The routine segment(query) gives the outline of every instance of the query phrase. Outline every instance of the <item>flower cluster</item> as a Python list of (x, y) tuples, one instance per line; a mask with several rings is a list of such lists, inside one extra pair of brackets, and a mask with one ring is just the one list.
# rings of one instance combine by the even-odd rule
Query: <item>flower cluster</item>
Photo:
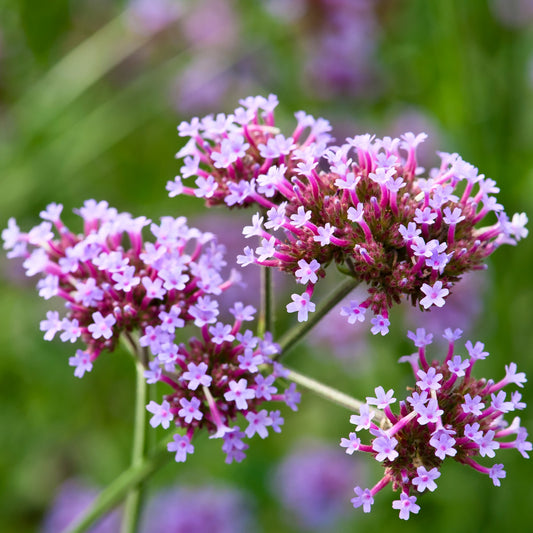
[[(474, 362), (485, 359), (489, 355), (481, 342), (466, 341), (467, 358), (455, 354), (455, 342), (461, 337), (462, 331), (447, 329), (444, 335), (448, 343), (448, 351), (444, 361), (427, 362), (425, 347), (432, 342), (432, 335), (421, 328), (409, 334), (419, 352), (401, 358), (400, 362), (409, 362), (418, 381), (410, 396), (400, 402), (398, 415), (393, 413), (390, 406), (396, 402), (393, 389), (386, 392), (381, 386), (375, 389), (375, 397), (368, 397), (357, 415), (352, 415), (350, 420), (357, 428), (339, 443), (351, 455), (355, 451), (367, 452), (384, 465), (385, 471), (383, 478), (371, 489), (355, 487), (355, 497), (351, 500), (354, 507), (362, 506), (364, 512), (370, 512), (375, 494), (391, 482), (393, 490), (401, 490), (400, 499), (393, 502), (393, 508), (399, 510), (400, 519), (408, 519), (411, 513), (419, 513), (416, 494), (436, 490), (440, 466), (448, 456), (490, 476), (495, 486), (500, 486), (500, 479), (506, 476), (503, 464), (495, 464), (488, 468), (477, 461), (478, 457), (494, 458), (497, 449), (516, 448), (526, 459), (533, 445), (527, 441), (527, 431), (516, 416), (509, 426), (502, 417), (507, 413), (526, 408), (519, 392), (514, 390), (508, 398), (503, 388), (511, 384), (521, 387), (527, 381), (524, 373), (518, 371), (515, 363), (507, 364), (505, 377), (499, 381), (476, 379), (471, 374)], [(362, 429), (368, 430), (372, 436), (371, 444), (362, 444), (357, 434)], [(376, 408), (384, 411), (379, 424), (373, 423)]]
[[(192, 137), (177, 156), (185, 156), (181, 174), (166, 186), (171, 195), (187, 194), (205, 198), (207, 205), (225, 204), (230, 207), (257, 205), (262, 209), (242, 231), (246, 237), (259, 237), (260, 245), (254, 248), (247, 246), (237, 261), (243, 266), (254, 264), (277, 268), (291, 273), (305, 288), (304, 294), (293, 294), (287, 310), (298, 314), (298, 321), (305, 321), (316, 306), (311, 300), (316, 283), (325, 275), (325, 268), (333, 261), (348, 275), (368, 286), (368, 295), (362, 301), (354, 300), (342, 310), (350, 322), (363, 321), (368, 308), (374, 312), (373, 333), (387, 334), (389, 325), (388, 309), (405, 298), (425, 309), (443, 306), (453, 284), (467, 271), (484, 268), (484, 261), (501, 243), (513, 244), (527, 235), (526, 214), (516, 214), (510, 219), (494, 196), (499, 190), (494, 180), (487, 178), (457, 154), (439, 153), (441, 164), (424, 177), (417, 161), (416, 149), (427, 136), (408, 132), (399, 138), (377, 138), (369, 134), (355, 136), (339, 146), (330, 146), (329, 122), (296, 112), (297, 126), (290, 136), (284, 136), (275, 125), (274, 110), (278, 102), (274, 95), (244, 99), (233, 114), (212, 116), (181, 123), (178, 128), (180, 135)], [(181, 179), (196, 176), (195, 188), (184, 186)], [(495, 214), (492, 223), (484, 222), (489, 213)], [(302, 140), (305, 130), (310, 134)]]
[[(219, 113), (214, 117), (209, 115), (201, 119), (195, 117), (189, 122), (183, 121), (178, 127), (179, 136), (191, 138), (176, 156), (184, 159), (180, 175), (166, 185), (171, 197), (182, 194), (204, 198), (207, 206), (224, 205), (231, 207), (244, 207), (256, 203), (268, 209), (280, 201), (284, 195), (291, 194), (293, 186), (285, 178), (285, 173), (292, 175), (296, 173), (297, 162), (294, 157), (294, 150), (323, 149), (332, 139), (328, 132), (332, 129), (329, 122), (323, 119), (316, 119), (302, 112), (296, 114), (298, 124), (290, 137), (285, 137), (275, 125), (274, 110), (279, 102), (274, 94), (266, 98), (260, 96), (247, 98), (241, 101), (242, 106), (229, 115)], [(182, 179), (195, 177), (195, 187), (184, 186)], [(300, 139), (307, 128), (310, 132), (304, 140)]]
[[(143, 217), (134, 218), (128, 213), (119, 213), (104, 201), (87, 200), (83, 207), (75, 211), (84, 221), (84, 234), (77, 235), (70, 231), (61, 220), (62, 205), (50, 204), (40, 215), (44, 221), (26, 233), (21, 232), (13, 218), (9, 220), (8, 228), (1, 233), (9, 257), (22, 257), (27, 276), (42, 275), (37, 285), (41, 297), (47, 300), (57, 295), (65, 300), (66, 316), (61, 318), (58, 311), (49, 311), (40, 326), (46, 340), (52, 340), (58, 333), (62, 342), (84, 341), (86, 350), (78, 350), (68, 363), (75, 368), (75, 376), (80, 377), (92, 369), (93, 362), (103, 350), (113, 351), (122, 333), (129, 334), (134, 331), (148, 332), (155, 330), (166, 331), (170, 340), (170, 333), (195, 319), (193, 314), (208, 296), (219, 294), (233, 283), (233, 279), (223, 280), (221, 270), (226, 264), (223, 258), (224, 249), (217, 244), (213, 234), (189, 228), (184, 217), (163, 217), (158, 225)], [(143, 242), (142, 229), (149, 225), (156, 242)]]
[[(172, 392), (165, 395), (161, 404), (151, 400), (147, 408), (153, 415), (150, 421), (152, 427), (161, 426), (167, 430), (171, 423), (185, 432), (175, 434), (167, 449), (175, 453), (176, 462), (184, 462), (189, 454), (195, 452), (191, 441), (196, 432), (206, 428), (211, 438), (222, 438), (227, 463), (243, 460), (248, 444), (242, 440), (258, 434), (263, 439), (267, 437), (270, 428), (275, 432), (280, 432), (284, 421), (279, 410), (268, 410), (261, 407), (265, 401), (284, 401), (291, 409), (296, 410), (300, 397), (293, 383), (283, 392), (278, 391), (275, 381), (277, 377), (286, 377), (285, 371), (279, 363), (272, 361), (271, 356), (279, 352), (279, 346), (271, 341), (268, 334), (264, 339), (254, 336), (250, 330), (241, 331), (242, 323), (253, 319), (255, 309), (237, 302), (230, 311), (235, 317), (233, 325), (217, 322), (218, 309), (215, 300), (206, 297), (190, 308), (189, 313), (195, 317), (193, 324), (199, 328), (200, 338), (188, 337), (187, 341), (178, 345), (168, 342), (167, 335), (162, 329), (157, 333), (150, 329), (140, 340), (142, 346), (149, 346), (155, 356), (145, 373), (148, 383), (163, 382), (172, 387)], [(242, 432), (238, 425), (233, 425), (239, 414), (244, 417), (246, 426)], [(259, 371), (272, 365), (273, 369), (269, 376), (264, 375)]]
[[(27, 233), (22, 233), (12, 218), (2, 236), (11, 257), (23, 257), (27, 275), (43, 274), (38, 284), (39, 294), (46, 299), (57, 295), (65, 300), (67, 315), (61, 319), (57, 311), (49, 311), (40, 326), (46, 340), (52, 340), (58, 332), (63, 342), (83, 341), (87, 347), (68, 360), (76, 376), (80, 378), (93, 367), (93, 363), (103, 350), (113, 350), (122, 334), (139, 350), (132, 333), (137, 332), (141, 350), (136, 354), (147, 368), (145, 375), (148, 383), (165, 382), (174, 389), (160, 405), (153, 401), (146, 407), (153, 415), (150, 425), (168, 427), (173, 418), (176, 426), (186, 429), (186, 435), (176, 435), (168, 450), (176, 451), (176, 461), (182, 461), (193, 449), (190, 439), (196, 430), (205, 426), (214, 436), (223, 438), (228, 462), (242, 459), (247, 446), (242, 440), (243, 436), (251, 437), (256, 433), (265, 439), (269, 426), (278, 433), (283, 422), (279, 411), (260, 410), (259, 406), (266, 400), (283, 400), (295, 410), (300, 397), (293, 385), (281, 394), (274, 384), (275, 378), (284, 374), (283, 368), (276, 363), (273, 373), (265, 377), (258, 371), (272, 364), (270, 357), (280, 349), (266, 334), (264, 339), (254, 336), (251, 330), (241, 331), (242, 323), (254, 320), (255, 308), (236, 301), (229, 311), (235, 317), (232, 326), (219, 321), (220, 309), (216, 297), (231, 285), (235, 279), (224, 280), (220, 272), (225, 265), (223, 247), (217, 244), (213, 234), (188, 227), (185, 218), (164, 217), (159, 224), (149, 225), (156, 243), (143, 242), (142, 228), (151, 222), (143, 217), (135, 219), (127, 213), (118, 213), (106, 203), (89, 200), (77, 212), (84, 220), (84, 235), (75, 235), (61, 222), (62, 205), (51, 204), (40, 216), (45, 220)], [(229, 425), (240, 412), (248, 422), (244, 433)], [(177, 343), (175, 338), (186, 335), (187, 343)], [(193, 328), (198, 332), (199, 340), (188, 331)], [(53, 226), (60, 236), (54, 237)]]

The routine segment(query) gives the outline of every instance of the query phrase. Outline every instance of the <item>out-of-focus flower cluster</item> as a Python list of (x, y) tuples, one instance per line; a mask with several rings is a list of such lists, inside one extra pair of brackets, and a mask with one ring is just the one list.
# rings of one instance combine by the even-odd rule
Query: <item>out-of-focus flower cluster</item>
[(323, 531), (332, 529), (350, 508), (347, 500), (351, 492), (354, 475), (362, 481), (361, 465), (354, 464), (354, 461), (344, 455), (339, 455), (336, 449), (324, 444), (300, 442), (292, 453), (286, 456), (276, 469), (273, 478), (273, 488), (277, 497), (282, 504), (296, 519), (299, 525), (305, 530), (316, 530)]
[(140, 533), (246, 533), (253, 530), (254, 516), (252, 502), (249, 495), (229, 486), (212, 484), (204, 486), (192, 487), (180, 487), (158, 491), (148, 502), (141, 521), (140, 528)]
[[(151, 425), (168, 428), (171, 422), (186, 431), (185, 435), (176, 434), (168, 450), (176, 452), (176, 461), (183, 461), (194, 449), (191, 439), (196, 430), (205, 427), (213, 436), (223, 438), (228, 462), (243, 459), (247, 445), (241, 439), (258, 434), (265, 439), (269, 426), (278, 433), (283, 420), (278, 410), (259, 409), (262, 403), (271, 400), (282, 400), (295, 410), (300, 397), (293, 385), (281, 394), (274, 382), (284, 371), (278, 363), (266, 378), (259, 370), (272, 364), (271, 356), (280, 349), (269, 337), (259, 338), (250, 330), (241, 331), (243, 323), (254, 320), (255, 308), (235, 301), (229, 311), (234, 316), (233, 325), (218, 321), (220, 311), (217, 297), (237, 279), (224, 280), (220, 272), (225, 265), (223, 247), (217, 244), (213, 234), (188, 227), (185, 218), (163, 217), (159, 226), (143, 217), (134, 218), (129, 213), (119, 213), (105, 202), (90, 200), (77, 212), (84, 220), (84, 235), (75, 235), (61, 221), (62, 206), (52, 203), (41, 215), (43, 222), (26, 233), (22, 233), (12, 218), (2, 235), (9, 257), (21, 257), (28, 276), (43, 275), (37, 286), (41, 295), (45, 300), (57, 295), (65, 300), (66, 316), (61, 318), (57, 311), (49, 311), (41, 326), (45, 340), (52, 340), (57, 333), (64, 342), (83, 341), (87, 347), (68, 360), (79, 378), (93, 368), (93, 363), (103, 350), (114, 350), (122, 334), (130, 341), (145, 366), (147, 383), (166, 382), (173, 390), (159, 405), (154, 400), (146, 407), (153, 414)], [(156, 243), (144, 242), (141, 229), (149, 224)], [(243, 433), (232, 424), (239, 413), (245, 417), (247, 425)]]
[[(494, 180), (487, 178), (457, 154), (439, 153), (441, 165), (423, 176), (424, 170), (418, 166), (416, 151), (427, 135), (408, 132), (399, 138), (377, 138), (369, 134), (355, 136), (339, 146), (331, 146), (330, 125), (326, 120), (313, 118), (302, 111), (296, 113), (297, 125), (290, 136), (283, 135), (275, 125), (274, 110), (279, 103), (275, 95), (245, 98), (233, 113), (193, 119), (178, 126), (179, 135), (191, 138), (177, 155), (185, 159), (180, 175), (166, 185), (170, 195), (187, 194), (203, 198), (208, 206), (223, 204), (231, 208), (256, 204), (262, 209), (242, 231), (246, 237), (258, 236), (261, 244), (257, 248), (247, 247), (237, 261), (242, 265), (258, 264), (290, 272), (305, 288), (304, 294), (294, 294), (287, 310), (298, 314), (298, 321), (306, 321), (315, 308), (311, 298), (318, 279), (324, 276), (327, 265), (334, 262), (348, 275), (368, 285), (368, 296), (362, 301), (353, 300), (341, 311), (351, 323), (364, 320), (368, 307), (375, 313), (372, 332), (386, 334), (389, 326), (388, 309), (405, 298), (425, 309), (443, 306), (453, 284), (467, 271), (484, 268), (484, 261), (501, 243), (513, 244), (527, 235), (525, 214), (516, 214), (510, 219), (494, 196), (499, 190)], [(183, 179), (194, 178), (194, 187), (183, 185)], [(492, 222), (485, 221), (489, 214), (493, 214)]]
[[(251, 502), (248, 497), (232, 487), (220, 485), (207, 485), (195, 487), (179, 487), (160, 490), (151, 497), (142, 513), (139, 532), (146, 533), (243, 533), (251, 530), (253, 515)], [(83, 482), (74, 479), (65, 481), (43, 521), (42, 533), (60, 533), (69, 529), (83, 513), (87, 511), (99, 491)], [(116, 511), (103, 518), (89, 529), (89, 533), (116, 533), (120, 528), (120, 512)]]
[[(98, 490), (82, 481), (75, 479), (69, 479), (63, 483), (44, 519), (42, 524), (41, 533), (60, 533), (65, 531), (88, 510), (98, 494)], [(116, 510), (100, 519), (88, 529), (88, 533), (115, 533), (120, 530), (121, 516), (121, 510)]]
[[(503, 419), (506, 414), (526, 407), (519, 392), (514, 390), (508, 398), (503, 388), (512, 384), (522, 387), (527, 380), (524, 372), (517, 372), (516, 363), (507, 364), (505, 376), (499, 381), (473, 378), (472, 373), (474, 363), (488, 356), (483, 343), (467, 341), (465, 345), (469, 357), (463, 358), (455, 353), (455, 343), (461, 336), (461, 330), (446, 329), (445, 337), (448, 342), (448, 351), (443, 361), (427, 362), (426, 348), (432, 341), (432, 335), (420, 328), (408, 335), (418, 349), (416, 353), (401, 358), (400, 362), (410, 362), (417, 381), (410, 396), (400, 402), (398, 415), (392, 412), (391, 405), (396, 402), (392, 388), (386, 392), (382, 386), (375, 388), (375, 397), (367, 397), (358, 415), (352, 415), (350, 420), (357, 428), (339, 443), (350, 455), (357, 451), (369, 453), (386, 468), (384, 476), (372, 489), (355, 487), (354, 507), (362, 506), (364, 512), (370, 512), (376, 494), (390, 483), (394, 491), (401, 490), (400, 499), (393, 502), (393, 508), (399, 510), (400, 519), (408, 519), (411, 513), (419, 513), (416, 494), (436, 489), (442, 463), (450, 457), (490, 476), (495, 486), (500, 486), (500, 480), (506, 476), (503, 464), (498, 463), (488, 467), (478, 463), (478, 457), (494, 458), (498, 449), (515, 448), (527, 459), (533, 446), (527, 439), (528, 434), (516, 416), (510, 425)], [(372, 436), (370, 444), (363, 444), (358, 434), (362, 430), (368, 430)], [(379, 423), (375, 423), (376, 409), (383, 410)]]

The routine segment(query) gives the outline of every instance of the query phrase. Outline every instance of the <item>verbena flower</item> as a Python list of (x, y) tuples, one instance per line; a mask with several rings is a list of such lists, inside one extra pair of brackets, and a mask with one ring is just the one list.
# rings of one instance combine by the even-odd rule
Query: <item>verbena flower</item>
[[(400, 491), (400, 499), (393, 501), (393, 508), (399, 509), (401, 519), (408, 519), (411, 513), (419, 513), (418, 497), (421, 492), (436, 490), (441, 473), (440, 468), (445, 459), (451, 458), (489, 476), (496, 487), (506, 475), (503, 464), (483, 465), (484, 457), (493, 458), (499, 449), (515, 448), (527, 459), (533, 445), (527, 440), (527, 430), (520, 426), (520, 419), (516, 416), (510, 425), (503, 419), (506, 414), (526, 407), (518, 390), (508, 396), (504, 389), (509, 385), (523, 386), (527, 380), (524, 373), (518, 372), (515, 363), (507, 364), (505, 376), (499, 381), (477, 379), (472, 376), (472, 369), (475, 362), (488, 356), (482, 343), (465, 342), (468, 356), (455, 355), (455, 344), (462, 334), (460, 330), (446, 330), (444, 335), (448, 343), (448, 351), (443, 361), (427, 362), (426, 347), (433, 339), (421, 329), (408, 334), (418, 348), (418, 353), (399, 359), (410, 363), (417, 381), (410, 396), (399, 403), (399, 411), (395, 414), (389, 406), (395, 402), (392, 389), (387, 393), (380, 387), (376, 388), (374, 397), (368, 397), (359, 414), (353, 415), (350, 420), (357, 428), (340, 442), (348, 454), (359, 451), (368, 453), (384, 465), (385, 475), (371, 488), (355, 487), (354, 507), (363, 507), (363, 512), (370, 512), (376, 494), (390, 483), (394, 491)], [(374, 422), (373, 405), (383, 409), (384, 416), (380, 424)], [(364, 429), (371, 433), (370, 444), (362, 443), (358, 432)]]
[(244, 99), (233, 114), (212, 116), (180, 123), (179, 135), (192, 137), (178, 155), (185, 158), (181, 171), (183, 178), (194, 178), (196, 187), (184, 186), (181, 175), (167, 185), (171, 196), (183, 193), (205, 198), (207, 205), (225, 204), (231, 208), (255, 204), (263, 208), (242, 231), (247, 238), (258, 237), (260, 245), (247, 247), (237, 260), (243, 267), (255, 263), (289, 272), (305, 287), (304, 294), (293, 294), (286, 310), (297, 313), (299, 321), (306, 321), (316, 305), (311, 301), (316, 283), (325, 275), (325, 267), (334, 262), (348, 275), (368, 286), (368, 296), (353, 305), (353, 312), (371, 309), (375, 315), (372, 333), (386, 334), (388, 330), (388, 309), (405, 298), (424, 309), (443, 306), (452, 286), (467, 271), (485, 268), (484, 260), (501, 244), (514, 244), (528, 234), (526, 214), (516, 214), (510, 219), (494, 196), (499, 190), (494, 181), (484, 176), (457, 154), (439, 153), (442, 164), (425, 175), (417, 161), (416, 151), (427, 135), (408, 132), (398, 138), (357, 135), (339, 146), (329, 146), (329, 122), (296, 112), (297, 126), (290, 136), (284, 136), (275, 125), (274, 110), (278, 102), (274, 95)]

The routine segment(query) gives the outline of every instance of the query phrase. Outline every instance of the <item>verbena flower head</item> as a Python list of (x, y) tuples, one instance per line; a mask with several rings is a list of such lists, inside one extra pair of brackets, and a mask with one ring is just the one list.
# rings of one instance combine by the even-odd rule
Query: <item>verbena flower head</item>
[[(20, 231), (14, 219), (10, 219), (8, 228), (3, 231), (4, 247), (9, 250), (8, 257), (22, 257), (27, 276), (42, 276), (37, 285), (40, 296), (47, 300), (55, 296), (65, 300), (65, 316), (61, 317), (58, 311), (49, 311), (40, 326), (46, 340), (51, 340), (58, 334), (63, 342), (82, 341), (85, 346), (70, 361), (77, 377), (82, 377), (103, 350), (113, 351), (121, 334), (137, 331), (165, 331), (168, 335), (196, 318), (188, 311), (228, 288), (234, 280), (223, 280), (221, 270), (226, 264), (223, 258), (224, 248), (217, 244), (214, 235), (188, 227), (186, 217), (163, 217), (158, 225), (143, 217), (134, 218), (128, 213), (120, 213), (103, 201), (88, 200), (83, 207), (75, 211), (83, 219), (84, 229), (83, 234), (75, 234), (64, 225), (61, 219), (62, 205), (51, 204), (40, 214), (44, 221), (26, 233)], [(150, 227), (155, 242), (145, 242), (141, 231), (146, 226)]]
[[(394, 491), (400, 491), (400, 499), (393, 501), (393, 508), (399, 509), (401, 519), (408, 519), (411, 513), (419, 513), (418, 496), (425, 491), (433, 491), (437, 488), (441, 465), (447, 459), (451, 458), (489, 476), (496, 487), (506, 475), (503, 464), (483, 465), (484, 458), (494, 458), (498, 449), (515, 448), (527, 459), (533, 445), (527, 441), (527, 430), (520, 426), (520, 419), (516, 416), (509, 425), (504, 419), (505, 414), (526, 408), (518, 390), (507, 395), (505, 389), (509, 384), (521, 387), (527, 381), (524, 373), (518, 372), (515, 363), (506, 364), (505, 376), (499, 381), (473, 378), (472, 373), (474, 363), (489, 356), (482, 343), (465, 342), (467, 356), (455, 355), (455, 345), (461, 334), (460, 330), (446, 330), (445, 337), (449, 345), (444, 361), (427, 362), (425, 347), (433, 340), (423, 329), (408, 334), (418, 348), (418, 353), (399, 359), (411, 363), (416, 382), (409, 397), (400, 402), (398, 413), (393, 413), (391, 406), (396, 400), (391, 389), (386, 393), (382, 387), (375, 388), (375, 397), (368, 397), (359, 414), (352, 415), (350, 421), (357, 426), (354, 431), (340, 443), (350, 455), (355, 451), (366, 452), (383, 464), (386, 473), (372, 488), (355, 487), (354, 507), (363, 507), (363, 512), (370, 512), (376, 494), (390, 483)], [(370, 432), (370, 444), (362, 443), (359, 432), (364, 429)], [(379, 424), (373, 406), (384, 410)]]
[(454, 284), (464, 272), (485, 267), (484, 261), (501, 243), (514, 244), (528, 234), (526, 214), (516, 214), (510, 219), (496, 199), (497, 185), (456, 154), (439, 153), (442, 164), (426, 173), (418, 166), (416, 149), (428, 136), (409, 132), (397, 138), (357, 135), (339, 146), (329, 146), (329, 122), (296, 112), (297, 126), (289, 136), (284, 136), (275, 125), (273, 110), (278, 102), (275, 96), (246, 98), (234, 114), (210, 116), (179, 125), (180, 135), (192, 137), (178, 155), (186, 158), (181, 171), (184, 178), (195, 177), (195, 187), (184, 187), (181, 176), (167, 186), (171, 196), (183, 193), (205, 198), (207, 205), (225, 204), (234, 207), (256, 204), (263, 208), (243, 230), (245, 237), (258, 237), (258, 246), (248, 245), (237, 261), (243, 266), (254, 264), (273, 267), (289, 272), (306, 288), (303, 294), (293, 294), (286, 310), (297, 313), (299, 321), (306, 321), (315, 306), (311, 299), (316, 283), (324, 276), (327, 265), (334, 262), (348, 275), (368, 286), (368, 296), (360, 301), (354, 301), (348, 320), (370, 308), (375, 314), (372, 333), (386, 334), (388, 330), (388, 309), (405, 298), (422, 308), (442, 307)]
[[(151, 401), (146, 409), (153, 414), (150, 423), (153, 427), (161, 426), (166, 429), (170, 427), (182, 429), (168, 445), (168, 450), (175, 453), (175, 461), (184, 462), (189, 454), (194, 452), (192, 441), (195, 434), (204, 429), (210, 434), (210, 438), (221, 439), (227, 463), (238, 462), (245, 458), (248, 445), (245, 440), (257, 435), (264, 440), (271, 432), (279, 433), (284, 422), (279, 409), (269, 409), (265, 402), (283, 402), (295, 411), (301, 395), (296, 391), (294, 384), (282, 391), (276, 381), (276, 377), (283, 377), (285, 373), (281, 365), (272, 361), (271, 356), (279, 352), (279, 346), (271, 341), (268, 334), (263, 340), (253, 335), (249, 329), (243, 330), (242, 323), (253, 319), (255, 309), (237, 302), (231, 310), (235, 318), (231, 325), (218, 322), (209, 301), (203, 300), (189, 310), (195, 316), (198, 338), (189, 336), (189, 340), (178, 345), (169, 343), (163, 330), (153, 337), (151, 331), (141, 338), (141, 344), (145, 338), (155, 357), (150, 364), (150, 369), (145, 374), (149, 383), (160, 381), (166, 383), (172, 391), (164, 395), (162, 403)], [(271, 369), (268, 375), (261, 373), (267, 368)]]

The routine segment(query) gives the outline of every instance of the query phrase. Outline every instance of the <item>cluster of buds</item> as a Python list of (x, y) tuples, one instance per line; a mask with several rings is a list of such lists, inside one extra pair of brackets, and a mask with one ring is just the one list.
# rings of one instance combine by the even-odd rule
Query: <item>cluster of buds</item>
[[(515, 214), (510, 220), (494, 196), (499, 190), (493, 180), (486, 178), (457, 154), (439, 153), (442, 164), (423, 177), (424, 170), (417, 166), (416, 148), (428, 136), (406, 133), (400, 138), (376, 138), (368, 134), (355, 136), (339, 146), (330, 146), (329, 123), (300, 112), (296, 113), (297, 125), (290, 137), (284, 137), (275, 126), (273, 111), (277, 103), (276, 96), (246, 98), (233, 114), (212, 116), (179, 125), (180, 135), (192, 137), (177, 156), (186, 156), (181, 175), (167, 185), (170, 195), (187, 194), (205, 198), (207, 205), (225, 204), (231, 207), (257, 205), (262, 209), (242, 231), (246, 237), (259, 236), (260, 246), (246, 248), (237, 261), (243, 266), (254, 264), (277, 268), (290, 273), (306, 288), (303, 294), (293, 294), (287, 310), (298, 314), (298, 321), (305, 321), (316, 306), (311, 300), (316, 283), (330, 263), (336, 263), (343, 272), (368, 286), (368, 295), (360, 301), (353, 300), (342, 311), (350, 322), (363, 321), (368, 308), (375, 314), (373, 333), (387, 334), (389, 325), (388, 311), (394, 303), (407, 299), (425, 309), (442, 306), (454, 283), (468, 270), (484, 268), (484, 260), (502, 243), (513, 244), (527, 235), (525, 214)], [(196, 175), (195, 188), (184, 186), (181, 179)], [(481, 226), (492, 211), (494, 220)], [(308, 129), (310, 134), (302, 141), (302, 133)]]
[[(355, 497), (351, 500), (354, 507), (362, 506), (364, 512), (370, 512), (375, 494), (391, 483), (394, 491), (401, 490), (400, 499), (393, 502), (393, 508), (398, 509), (400, 519), (408, 519), (411, 513), (418, 513), (420, 508), (415, 494), (436, 489), (442, 463), (448, 457), (489, 475), (495, 486), (500, 486), (500, 479), (506, 476), (503, 464), (495, 464), (489, 468), (476, 461), (477, 457), (494, 457), (497, 449), (516, 448), (526, 459), (533, 445), (527, 441), (527, 430), (520, 426), (520, 419), (516, 416), (510, 425), (503, 418), (506, 413), (526, 408), (518, 391), (513, 391), (508, 399), (503, 388), (511, 384), (522, 387), (527, 380), (524, 373), (518, 373), (515, 362), (507, 365), (505, 377), (499, 381), (476, 379), (471, 375), (474, 362), (485, 359), (489, 355), (481, 342), (466, 341), (467, 359), (455, 354), (455, 343), (461, 336), (462, 331), (446, 329), (444, 336), (449, 344), (445, 360), (428, 363), (425, 347), (432, 342), (432, 335), (421, 328), (409, 334), (419, 352), (401, 358), (400, 362), (409, 362), (418, 381), (405, 401), (400, 402), (398, 414), (394, 414), (389, 406), (396, 401), (393, 389), (386, 392), (381, 386), (375, 389), (376, 397), (367, 397), (358, 415), (352, 415), (350, 420), (357, 428), (339, 443), (351, 455), (356, 451), (367, 452), (384, 465), (385, 471), (383, 478), (371, 489), (355, 487)], [(373, 438), (370, 444), (362, 444), (357, 432), (368, 429)], [(372, 421), (381, 412), (379, 425)], [(376, 413), (375, 408), (384, 410)]]
[[(186, 429), (186, 436), (177, 435), (171, 447), (181, 444), (175, 459), (184, 460), (186, 451), (191, 451), (190, 437), (195, 430), (205, 426), (216, 436), (224, 438), (228, 458), (242, 460), (244, 447), (238, 427), (228, 428), (240, 411), (250, 423), (245, 432), (249, 438), (256, 433), (265, 438), (268, 425), (278, 432), (282, 419), (278, 411), (257, 410), (264, 400), (284, 400), (295, 410), (299, 397), (293, 386), (280, 394), (274, 384), (275, 378), (284, 373), (277, 362), (275, 372), (265, 378), (258, 370), (272, 364), (270, 357), (280, 349), (265, 334), (265, 340), (254, 336), (250, 329), (240, 333), (242, 322), (254, 320), (255, 308), (236, 301), (230, 311), (235, 317), (233, 326), (218, 321), (220, 310), (216, 297), (232, 285), (238, 277), (223, 278), (224, 247), (218, 244), (213, 234), (188, 227), (186, 218), (163, 217), (158, 225), (143, 217), (133, 218), (129, 213), (119, 213), (105, 202), (89, 200), (76, 213), (83, 218), (84, 234), (77, 235), (69, 230), (61, 220), (62, 205), (51, 204), (41, 214), (42, 222), (26, 233), (21, 232), (13, 218), (2, 234), (9, 257), (22, 257), (27, 276), (42, 275), (37, 285), (41, 297), (48, 299), (57, 296), (65, 300), (66, 316), (60, 318), (59, 311), (49, 311), (40, 326), (46, 340), (50, 341), (58, 334), (63, 342), (83, 341), (85, 349), (78, 349), (69, 362), (78, 378), (92, 370), (94, 362), (104, 350), (113, 351), (122, 336), (128, 340), (146, 369), (148, 383), (165, 382), (175, 390), (159, 406), (153, 402), (146, 407), (154, 413), (152, 425), (158, 420), (167, 427), (176, 414), (176, 425)], [(183, 335), (184, 328), (199, 330), (201, 341), (191, 337), (187, 345), (176, 343), (175, 338)], [(143, 242), (142, 229), (149, 225), (156, 242)], [(194, 394), (199, 385), (203, 393), (201, 400)]]

